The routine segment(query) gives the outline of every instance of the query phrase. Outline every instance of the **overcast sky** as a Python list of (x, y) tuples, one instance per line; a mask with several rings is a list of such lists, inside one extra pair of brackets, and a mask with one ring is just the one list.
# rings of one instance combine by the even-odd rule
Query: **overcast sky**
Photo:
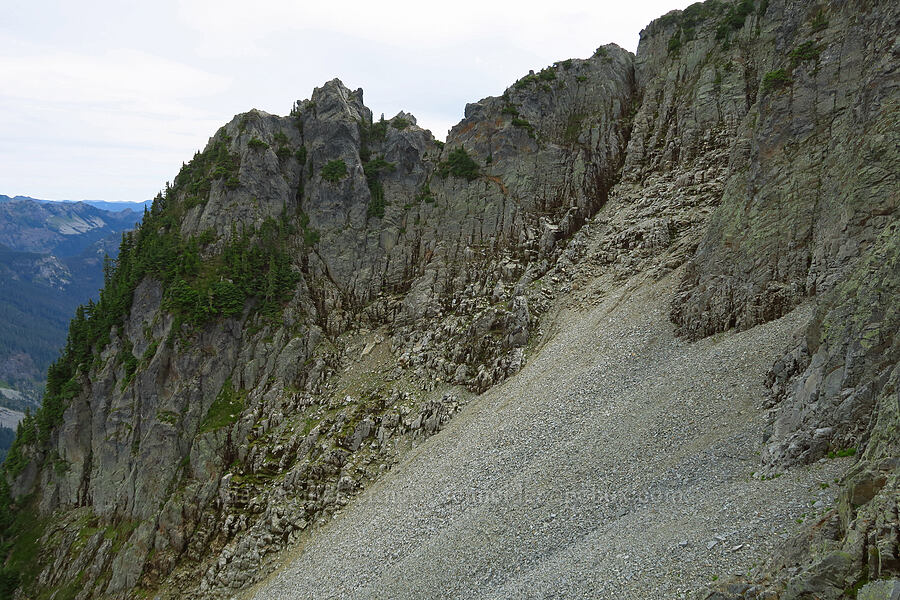
[(254, 108), (286, 115), (296, 99), (308, 98), (313, 88), (337, 76), (350, 88), (363, 87), (365, 101), (376, 116), (406, 110), (441, 140), (462, 115), (465, 103), (500, 93), (521, 75), (567, 57), (588, 58), (598, 45), (613, 42), (634, 52), (640, 30), (658, 16), (691, 3), (683, 0), (585, 1), (554, 0), (493, 2), (482, 0), (406, 1), (158, 0), (151, 2), (4, 0), (0, 37), (0, 194), (45, 198), (138, 201), (151, 198), (210, 137), (235, 114)]

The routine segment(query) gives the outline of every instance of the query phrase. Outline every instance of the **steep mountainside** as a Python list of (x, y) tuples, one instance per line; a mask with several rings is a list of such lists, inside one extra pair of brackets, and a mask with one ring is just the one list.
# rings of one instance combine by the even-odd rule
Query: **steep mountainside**
[[(898, 349), (898, 9), (891, 3), (709, 2), (664, 15), (643, 30), (637, 55), (606, 45), (587, 60), (569, 59), (520, 79), (501, 96), (470, 104), (443, 145), (408, 114), (374, 122), (361, 94), (330, 80), (284, 118), (251, 110), (222, 127), (156, 200), (137, 231), (127, 235), (98, 303), (77, 311), (64, 354), (50, 369), (43, 408), (22, 425), (3, 469), (5, 563), (0, 584), (26, 598), (231, 597), (275, 568), (279, 550), (302, 541), (310, 547), (265, 595), (359, 597), (450, 594), (506, 597), (565, 590), (568, 596), (670, 597), (695, 591), (710, 573), (678, 565), (709, 560), (693, 546), (681, 557), (672, 549), (680, 524), (667, 525), (673, 498), (688, 499), (698, 536), (730, 520), (735, 531), (708, 543), (717, 565), (741, 565), (714, 598), (837, 598), (856, 593), (868, 580), (900, 576), (897, 509), (900, 372)], [(648, 538), (617, 550), (625, 559), (643, 543), (655, 550), (653, 567), (623, 572), (599, 552), (593, 570), (581, 568), (585, 540), (630, 541), (639, 514), (616, 508), (618, 502), (640, 502)], [(522, 541), (521, 514), (534, 526), (539, 494), (566, 494), (577, 483), (611, 486), (596, 502), (545, 516), (535, 544)], [(824, 484), (813, 525), (798, 526), (801, 489)], [(739, 495), (760, 511), (752, 518), (697, 492), (714, 485), (718, 495)], [(515, 494), (498, 513), (480, 509), (497, 485)], [(423, 567), (436, 561), (454, 573), (454, 588)], [(423, 487), (416, 503), (394, 493), (412, 482)], [(342, 533), (359, 529), (369, 540), (361, 551)], [(687, 432), (679, 414), (713, 429)]]

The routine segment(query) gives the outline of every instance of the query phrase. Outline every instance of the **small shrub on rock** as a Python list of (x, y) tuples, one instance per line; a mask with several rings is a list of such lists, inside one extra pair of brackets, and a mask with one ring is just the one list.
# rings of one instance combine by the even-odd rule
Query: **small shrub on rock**
[(347, 176), (347, 170), (346, 163), (341, 159), (336, 159), (328, 162), (321, 170), (321, 174), (322, 178), (332, 183), (336, 183)]

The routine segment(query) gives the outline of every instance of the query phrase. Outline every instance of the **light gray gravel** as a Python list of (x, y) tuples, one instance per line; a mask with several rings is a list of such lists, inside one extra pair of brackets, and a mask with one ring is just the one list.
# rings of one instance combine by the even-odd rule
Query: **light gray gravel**
[(558, 314), (553, 335), (521, 373), (472, 402), (442, 432), (427, 440), (287, 559), (288, 565), (249, 595), (260, 600), (308, 598), (566, 598), (653, 599), (689, 597), (710, 579), (747, 571), (799, 527), (797, 520), (825, 512), (834, 503), (832, 482), (846, 466), (845, 461), (832, 461), (790, 471), (771, 481), (754, 478), (763, 417), (759, 410), (764, 372), (809, 312), (804, 309), (752, 330), (691, 343), (674, 338), (667, 315), (673, 277), (659, 283), (625, 286), (594, 308)]

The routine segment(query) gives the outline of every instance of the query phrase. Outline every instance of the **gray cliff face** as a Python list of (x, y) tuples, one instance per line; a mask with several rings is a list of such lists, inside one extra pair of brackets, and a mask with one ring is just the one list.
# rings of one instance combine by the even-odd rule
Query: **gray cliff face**
[[(652, 280), (681, 269), (670, 313), (678, 332), (691, 339), (766, 322), (811, 299), (818, 304), (803, 336), (774, 361), (768, 383), (769, 432), (761, 453), (766, 473), (852, 447), (861, 454), (829, 543), (841, 552), (841, 583), (866, 569), (872, 578), (895, 573), (898, 413), (897, 258), (897, 9), (887, 3), (775, 2), (752, 5), (709, 2), (657, 19), (644, 30), (636, 57), (610, 44), (589, 59), (563, 61), (518, 81), (501, 96), (471, 103), (444, 146), (405, 112), (388, 122), (374, 122), (361, 94), (332, 79), (284, 118), (255, 111), (239, 115), (212, 137), (206, 152), (226, 151), (236, 175), (213, 179), (201, 195), (177, 187), (181, 237), (205, 238), (200, 259), (214, 263), (238, 236), (278, 217), (297, 228), (285, 248), (297, 283), (275, 319), (259, 313), (249, 300), (241, 313), (188, 331), (168, 308), (165, 283), (147, 277), (135, 287), (129, 315), (81, 378), (84, 390), (67, 407), (62, 424), (12, 484), (16, 497), (33, 493), (51, 553), (31, 591), (51, 591), (78, 580), (79, 598), (125, 598), (151, 589), (161, 597), (224, 598), (264, 576), (275, 551), (304, 539), (422, 439), (438, 431), (471, 397), (519, 371), (547, 311), (565, 295), (587, 303), (639, 273)], [(711, 597), (802, 597), (803, 587), (837, 559), (804, 550), (755, 574), (769, 583)], [(473, 164), (456, 169), (462, 148)], [(230, 400), (223, 422), (211, 419)], [(590, 285), (571, 287), (589, 275)]]
[(888, 4), (838, 4), (824, 8), (812, 3), (772, 3), (759, 26), (759, 34), (745, 41), (746, 54), (735, 68), (758, 73), (759, 89), (747, 90), (747, 104), (732, 155), (732, 171), (719, 208), (682, 284), (681, 294), (673, 301), (673, 318), (684, 334), (695, 338), (733, 327), (746, 328), (785, 314), (804, 298), (829, 291), (873, 242), (881, 229), (895, 218), (897, 207), (896, 76), (895, 34), (896, 10)]

